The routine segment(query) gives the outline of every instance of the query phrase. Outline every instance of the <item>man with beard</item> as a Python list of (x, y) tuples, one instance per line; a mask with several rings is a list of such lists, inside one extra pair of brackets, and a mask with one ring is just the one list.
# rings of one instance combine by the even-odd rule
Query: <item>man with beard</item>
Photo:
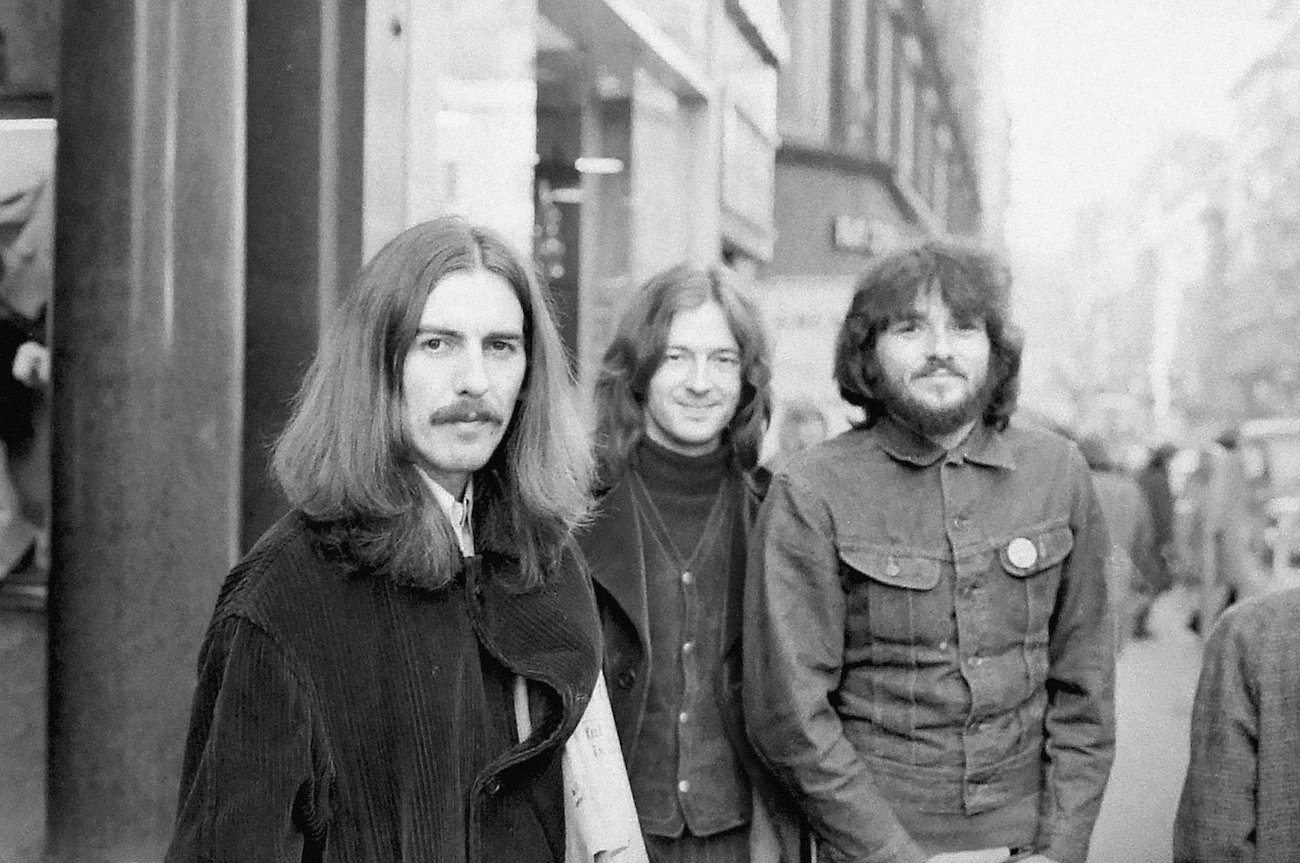
[(572, 535), (589, 510), (590, 451), (572, 402), (569, 368), (544, 295), (525, 260), (494, 232), (446, 216), (406, 230), (378, 251), (343, 299), (275, 450), (274, 472), (292, 508), (226, 577), (201, 653), (175, 831), (166, 861), (367, 861), (559, 863), (567, 858), (564, 750), (597, 685), (600, 636), (594, 598)]
[(798, 798), (827, 861), (890, 863), (1017, 860), (1083, 863), (1114, 755), (1113, 650), (1104, 569), (1109, 544), (1087, 466), (1073, 443), (1013, 420), (1022, 341), (1008, 319), (1009, 283), (1005, 268), (989, 254), (953, 243), (931, 242), (886, 256), (860, 280), (838, 339), (834, 370), (841, 395), (865, 412), (856, 428), (792, 459), (773, 479), (750, 551), (744, 635), (744, 700), (749, 733), (759, 753)]
[[(596, 388), (598, 454), (604, 490), (594, 522), (580, 537), (595, 584), (604, 635), (604, 671), (647, 850), (653, 863), (742, 863), (751, 859), (751, 843), (774, 834), (750, 829), (768, 810), (753, 800), (756, 761), (745, 737), (739, 702), (741, 595), (745, 578), (746, 548), (760, 493), (753, 471), (770, 412), (769, 353), (757, 308), (723, 270), (682, 265), (653, 276), (632, 297), (604, 356)], [(754, 859), (775, 861), (774, 847)]]

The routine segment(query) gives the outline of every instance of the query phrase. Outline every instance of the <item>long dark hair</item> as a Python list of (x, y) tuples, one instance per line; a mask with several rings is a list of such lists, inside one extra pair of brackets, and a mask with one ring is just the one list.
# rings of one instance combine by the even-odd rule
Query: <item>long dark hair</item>
[(601, 482), (613, 483), (632, 463), (645, 430), (645, 404), (649, 383), (662, 362), (672, 321), (678, 312), (696, 308), (712, 300), (721, 307), (741, 354), (741, 392), (735, 414), (723, 433), (725, 444), (729, 444), (735, 468), (746, 472), (755, 466), (771, 412), (771, 370), (768, 343), (757, 306), (725, 269), (681, 264), (654, 275), (637, 290), (619, 320), (612, 341), (604, 355), (595, 388), (598, 462)]
[(426, 517), (437, 504), (419, 477), (413, 453), (404, 440), (401, 411), (402, 369), (428, 295), (443, 277), (455, 272), (482, 269), (502, 277), (512, 288), (524, 311), (527, 372), (517, 407), (503, 439), (485, 467), (475, 474), (476, 514), (485, 514), (484, 539), (505, 542), (520, 558), (522, 587), (540, 584), (591, 508), (592, 455), (576, 408), (569, 366), (545, 296), (523, 259), (499, 234), (455, 217), (443, 217), (409, 228), (385, 245), (361, 271), (334, 315), (331, 327), (297, 395), (293, 415), (275, 447), (272, 469), (286, 496), (336, 542), (342, 552), (362, 566), (400, 575), (409, 572), (436, 573), (435, 582), (451, 579), (459, 566), (459, 550), (447, 519)]
[(866, 412), (860, 427), (870, 427), (888, 412), (878, 390), (882, 372), (875, 349), (878, 336), (891, 322), (908, 313), (919, 294), (932, 289), (939, 291), (945, 303), (956, 315), (984, 320), (990, 344), (989, 376), (992, 386), (981, 421), (999, 430), (1004, 429), (1016, 407), (1023, 342), (1021, 333), (1009, 319), (1010, 273), (1004, 262), (990, 252), (959, 241), (933, 240), (885, 255), (860, 278), (838, 336), (834, 362), (835, 379), (842, 397)]

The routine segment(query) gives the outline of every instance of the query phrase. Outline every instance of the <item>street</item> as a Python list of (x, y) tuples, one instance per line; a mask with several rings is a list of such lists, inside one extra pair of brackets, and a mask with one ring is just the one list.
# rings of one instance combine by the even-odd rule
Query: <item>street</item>
[(1175, 590), (1158, 598), (1151, 616), (1154, 639), (1128, 642), (1119, 656), (1116, 687), (1117, 756), (1092, 842), (1089, 863), (1170, 863), (1172, 856), (1172, 826), (1186, 765), (1191, 706), (1201, 659), (1200, 639), (1184, 626), (1193, 601)]

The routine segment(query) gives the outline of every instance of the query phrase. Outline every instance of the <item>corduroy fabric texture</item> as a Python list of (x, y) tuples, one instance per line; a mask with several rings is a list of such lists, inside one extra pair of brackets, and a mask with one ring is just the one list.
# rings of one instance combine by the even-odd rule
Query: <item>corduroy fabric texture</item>
[[(291, 514), (270, 530), (225, 581), (203, 650), (183, 770), (176, 832), (166, 860), (174, 861), (498, 861), (553, 863), (563, 855), (563, 827), (559, 775), (560, 751), (585, 707), (597, 674), (599, 631), (590, 585), (573, 558), (544, 586), (522, 594), (506, 588), (516, 562), (498, 551), (468, 559), (462, 573), (446, 587), (426, 590), (407, 574), (388, 576), (353, 571), (322, 558), (304, 518)], [(533, 700), (533, 735), (515, 743), (503, 694), (516, 673), (528, 679)]]

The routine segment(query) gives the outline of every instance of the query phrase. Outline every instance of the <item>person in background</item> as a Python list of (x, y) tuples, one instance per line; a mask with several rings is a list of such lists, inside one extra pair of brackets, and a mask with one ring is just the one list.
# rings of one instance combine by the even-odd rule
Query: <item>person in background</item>
[(782, 408), (776, 430), (776, 450), (764, 466), (769, 474), (778, 470), (793, 455), (820, 443), (828, 437), (828, 424), (825, 414), (813, 402), (797, 397)]
[(1146, 465), (1137, 475), (1136, 479), (1145, 497), (1152, 520), (1153, 538), (1157, 552), (1151, 569), (1139, 567), (1142, 577), (1137, 592), (1137, 606), (1132, 628), (1133, 637), (1140, 639), (1151, 636), (1148, 620), (1152, 603), (1157, 596), (1173, 587), (1175, 569), (1180, 557), (1175, 533), (1176, 507), (1169, 476), (1170, 461), (1178, 450), (1172, 444), (1164, 443), (1154, 449)]
[(12, 179), (13, 187), (0, 187), (0, 582), (12, 576), (26, 577), (35, 571), (42, 580), (48, 564), (44, 523), (48, 507), (48, 418), (42, 396), (50, 381), (49, 351), (46, 345), (46, 319), (53, 278), (53, 191), (48, 175)]
[(831, 863), (1020, 860), (1084, 863), (1114, 755), (1114, 646), (1104, 573), (1109, 541), (1087, 466), (1072, 442), (1014, 419), (1022, 339), (1009, 320), (1009, 279), (1001, 262), (981, 249), (933, 240), (883, 256), (859, 281), (839, 336), (833, 366), (842, 397), (865, 412), (859, 426), (793, 458), (772, 480), (751, 547), (743, 644), (745, 718), (755, 748), (797, 798), (816, 836), (819, 858)]
[(604, 634), (604, 670), (647, 850), (655, 863), (698, 863), (777, 859), (773, 839), (770, 823), (767, 799), (754, 803), (757, 764), (745, 738), (738, 694), (740, 630), (746, 547), (761, 491), (754, 470), (770, 412), (770, 361), (767, 341), (756, 306), (723, 269), (681, 265), (652, 276), (631, 298), (604, 356), (596, 385), (597, 448), (602, 490), (594, 523), (579, 536), (595, 583)]
[(1135, 479), (1124, 472), (1111, 457), (1104, 440), (1096, 436), (1085, 436), (1079, 442), (1079, 447), (1092, 472), (1092, 477), (1111, 540), (1111, 551), (1107, 561), (1107, 579), (1112, 613), (1116, 626), (1116, 648), (1121, 648), (1129, 634), (1141, 640), (1152, 636), (1147, 620), (1154, 595), (1151, 587), (1159, 576), (1155, 574), (1160, 561), (1155, 535), (1154, 520), (1145, 495)]
[(1193, 630), (1206, 634), (1223, 611), (1252, 590), (1255, 577), (1255, 566), (1248, 549), (1247, 526), (1250, 515), (1249, 489), (1241, 456), (1237, 430), (1229, 428), (1221, 433), (1207, 453), (1208, 476), (1204, 492), (1201, 527), (1201, 601), (1192, 623)]
[(1300, 732), (1300, 637), (1300, 589), (1293, 589), (1247, 600), (1226, 611), (1207, 638), (1192, 712), (1189, 763), (1174, 821), (1174, 863), (1222, 863), (1229, 860), (1257, 863), (1293, 863), (1300, 848)]
[(273, 470), (292, 508), (231, 571), (220, 593), (201, 654), (169, 861), (399, 861), (559, 863), (567, 852), (563, 752), (598, 683), (600, 636), (595, 601), (572, 535), (590, 512), (591, 453), (571, 395), (569, 367), (545, 298), (523, 258), (492, 231), (447, 216), (409, 228), (385, 245), (362, 270), (341, 303), (274, 452)]

